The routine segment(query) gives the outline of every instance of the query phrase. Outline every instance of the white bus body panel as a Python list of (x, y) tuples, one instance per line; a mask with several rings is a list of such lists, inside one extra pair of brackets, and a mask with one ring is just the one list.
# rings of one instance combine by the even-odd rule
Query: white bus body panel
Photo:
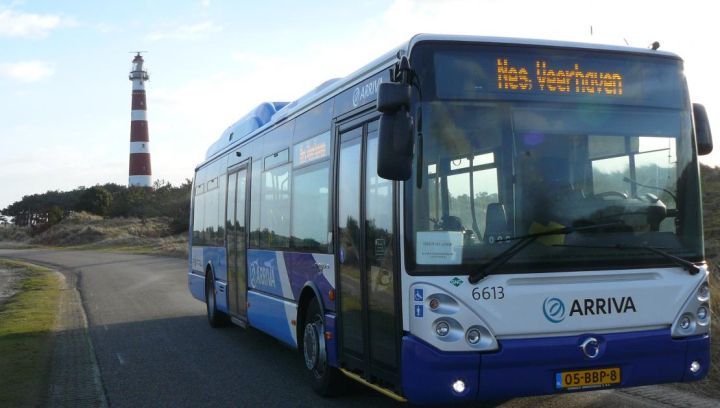
[[(589, 331), (602, 332), (629, 331), (665, 327), (669, 327), (674, 321), (685, 302), (706, 276), (704, 271), (693, 276), (681, 268), (664, 268), (660, 269), (644, 269), (496, 275), (488, 277), (474, 286), (467, 282), (467, 276), (449, 276), (415, 277), (406, 275), (405, 294), (408, 306), (418, 304), (411, 296), (416, 288), (429, 288), (423, 290), (425, 299), (433, 294), (433, 289), (450, 295), (488, 324), (498, 338), (529, 337), (543, 337), (576, 334)], [(551, 308), (555, 303), (554, 315), (544, 307), (547, 300), (559, 299), (546, 307)], [(409, 316), (410, 321), (418, 320), (411, 309)], [(461, 282), (457, 287), (450, 282)]]

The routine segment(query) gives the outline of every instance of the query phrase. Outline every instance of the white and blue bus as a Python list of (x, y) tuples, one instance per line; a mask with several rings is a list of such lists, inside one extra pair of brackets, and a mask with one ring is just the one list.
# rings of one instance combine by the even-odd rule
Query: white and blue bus
[(708, 270), (704, 258), (698, 155), (712, 151), (712, 141), (705, 108), (690, 102), (680, 57), (661, 50), (501, 38), (419, 35), (345, 78), (328, 81), (293, 103), (263, 103), (225, 131), (196, 170), (193, 189), (189, 291), (206, 304), (209, 323), (214, 327), (228, 322), (256, 328), (299, 350), (317, 391), (326, 395), (340, 392), (342, 379), (352, 378), (394, 398), (415, 403), (449, 403), (703, 379), (710, 367)]

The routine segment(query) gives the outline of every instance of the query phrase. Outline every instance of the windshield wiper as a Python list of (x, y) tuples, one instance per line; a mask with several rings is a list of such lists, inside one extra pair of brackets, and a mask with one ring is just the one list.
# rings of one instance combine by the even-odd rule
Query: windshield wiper
[(640, 249), (652, 252), (661, 256), (688, 271), (690, 275), (695, 275), (701, 271), (700, 267), (699, 267), (692, 262), (669, 253), (659, 248), (645, 245), (633, 246), (634, 245), (615, 244), (617, 245), (605, 246), (579, 245), (555, 245), (553, 246), (601, 249), (635, 250)]
[(515, 255), (537, 239), (544, 236), (555, 235), (565, 235), (580, 231), (616, 226), (623, 225), (623, 222), (615, 222), (611, 223), (588, 225), (577, 227), (566, 227), (520, 236), (510, 238), (507, 240), (519, 240), (517, 242), (491, 259), (490, 261), (478, 270), (469, 275), (468, 281), (472, 284), (476, 283), (495, 272), (498, 268), (506, 263)]

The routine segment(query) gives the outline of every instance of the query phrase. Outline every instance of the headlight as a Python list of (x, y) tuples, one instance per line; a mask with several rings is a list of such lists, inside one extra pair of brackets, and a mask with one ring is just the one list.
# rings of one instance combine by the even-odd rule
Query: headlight
[(472, 345), (479, 343), (482, 337), (481, 333), (480, 332), (477, 328), (471, 328), (467, 331), (466, 336), (466, 341)]
[(435, 331), (438, 336), (442, 337), (446, 336), (449, 332), (450, 330), (449, 324), (445, 321), (439, 321), (435, 326)]
[(671, 327), (671, 334), (673, 338), (681, 338), (690, 336), (703, 335), (709, 333), (709, 329), (711, 317), (711, 310), (709, 306), (709, 300), (711, 296), (708, 280), (708, 272), (705, 270), (705, 277), (691, 293), (676, 317), (675, 321)]
[(706, 302), (709, 300), (710, 294), (709, 282), (705, 282), (698, 288), (697, 295), (697, 299), (702, 302)]
[(702, 324), (706, 324), (708, 321), (709, 313), (708, 304), (704, 304), (698, 308), (696, 314), (699, 323)]

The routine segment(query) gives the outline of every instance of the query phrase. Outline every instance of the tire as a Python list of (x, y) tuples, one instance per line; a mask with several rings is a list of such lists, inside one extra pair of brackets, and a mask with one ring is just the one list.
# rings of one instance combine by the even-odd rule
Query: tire
[(302, 354), (305, 366), (309, 374), (312, 381), (312, 386), (315, 392), (324, 397), (338, 396), (344, 392), (346, 387), (346, 383), (345, 378), (337, 368), (329, 365), (327, 359), (327, 350), (325, 346), (325, 332), (324, 317), (320, 311), (319, 305), (317, 299), (312, 299), (306, 311), (305, 318), (305, 326), (302, 333), (303, 345)]
[(211, 327), (216, 328), (227, 326), (229, 320), (227, 315), (217, 310), (214, 277), (211, 271), (208, 271), (206, 275), (205, 295), (207, 319)]

